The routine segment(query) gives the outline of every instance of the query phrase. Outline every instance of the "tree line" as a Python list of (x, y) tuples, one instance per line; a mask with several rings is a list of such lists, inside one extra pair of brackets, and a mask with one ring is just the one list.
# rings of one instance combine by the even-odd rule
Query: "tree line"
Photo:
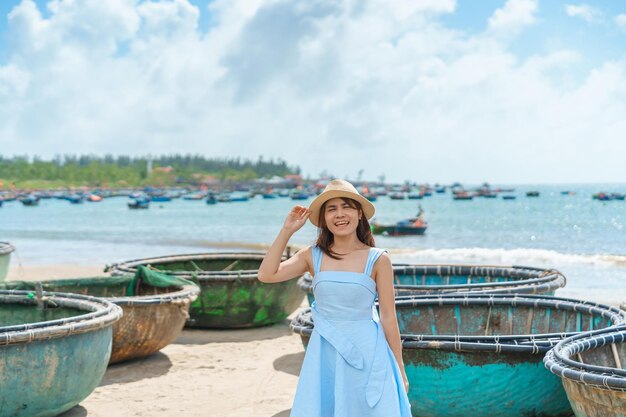
[[(261, 156), (255, 161), (238, 157), (230, 158), (207, 158), (201, 155), (162, 155), (158, 156), (90, 155), (75, 155), (68, 154), (56, 156), (48, 160), (35, 156), (20, 155), (8, 157), (0, 155), (0, 180), (5, 188), (9, 185), (14, 186), (78, 186), (82, 185), (95, 186), (129, 186), (154, 185), (196, 184), (208, 175), (223, 181), (241, 181), (300, 173), (300, 168), (290, 166), (282, 159), (265, 159)], [(149, 160), (153, 171), (148, 171)], [(172, 170), (158, 169), (171, 166)]]

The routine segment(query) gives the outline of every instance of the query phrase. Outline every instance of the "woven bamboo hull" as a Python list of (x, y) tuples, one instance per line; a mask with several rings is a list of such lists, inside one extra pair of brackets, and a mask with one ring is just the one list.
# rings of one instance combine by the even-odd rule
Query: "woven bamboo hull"
[[(181, 332), (187, 319), (190, 304), (198, 292), (197, 288), (184, 288), (158, 289), (154, 287), (142, 287), (139, 296), (133, 297), (123, 296), (125, 289), (132, 277), (109, 277), (54, 280), (40, 282), (45, 291), (60, 291), (70, 293), (96, 296), (105, 298), (121, 307), (123, 311), (123, 317), (113, 325), (113, 339), (110, 363), (115, 363), (131, 359), (145, 357), (157, 352), (174, 341)], [(35, 282), (16, 282), (2, 283), (0, 289), (35, 290)]]
[(585, 385), (567, 379), (563, 379), (563, 385), (567, 393), (572, 408), (576, 417), (621, 417), (626, 416), (626, 391), (615, 391), (603, 389), (597, 387)]
[(190, 318), (187, 322), (188, 327), (223, 329), (256, 327), (274, 324), (283, 320), (301, 304), (303, 297), (296, 280), (270, 284), (258, 281), (258, 270), (265, 253), (243, 252), (245, 253), (216, 253), (181, 255), (136, 260), (114, 265), (108, 268), (113, 274), (122, 274), (133, 273), (139, 265), (148, 265), (162, 272), (192, 280), (200, 287), (201, 292), (189, 309)]
[(564, 340), (547, 353), (544, 359), (545, 366), (551, 372), (560, 377), (576, 417), (622, 417), (626, 415), (626, 325), (621, 327), (594, 331), (590, 333), (584, 333)]
[(84, 334), (14, 346), (0, 347), (0, 369), (7, 370), (0, 373), (0, 415), (20, 417), (40, 417), (55, 416), (64, 412), (75, 406), (88, 396), (99, 384), (106, 370), (111, 350), (111, 326), (107, 328)]
[(188, 316), (190, 301), (174, 304), (162, 304), (131, 306), (122, 306), (123, 316), (113, 327), (113, 345), (110, 363), (115, 363), (136, 358), (141, 358), (154, 354), (173, 342), (182, 331)]
[(212, 328), (218, 328), (222, 329), (256, 327), (274, 324), (283, 320), (290, 314), (302, 303), (303, 295), (298, 286), (296, 280), (273, 284), (262, 283), (255, 278), (243, 280), (233, 279), (214, 281), (199, 280), (198, 283), (201, 289), (201, 293), (196, 301), (190, 307), (190, 318), (187, 323), (189, 327)]
[[(122, 314), (119, 308), (105, 301), (94, 299), (84, 301), (71, 294), (44, 293), (51, 301), (44, 301), (46, 308), (39, 308), (31, 294), (2, 291), (0, 297), (0, 415), (16, 417), (42, 417), (55, 416), (69, 410), (89, 395), (100, 382), (106, 370), (111, 351), (112, 325)], [(65, 307), (70, 303), (78, 302), (84, 306)]]

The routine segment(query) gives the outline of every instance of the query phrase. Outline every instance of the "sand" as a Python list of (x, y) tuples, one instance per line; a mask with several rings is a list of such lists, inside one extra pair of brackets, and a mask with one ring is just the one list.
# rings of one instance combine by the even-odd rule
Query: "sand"
[[(292, 316), (281, 323), (268, 327), (244, 330), (184, 330), (175, 342), (151, 357), (110, 366), (101, 383), (90, 396), (68, 412), (64, 413), (62, 417), (123, 417), (140, 416), (160, 417), (182, 415), (189, 417), (288, 417), (296, 387), (304, 352), (300, 337), (292, 334), (288, 326)], [(102, 275), (103, 266), (61, 265), (11, 266), (7, 280), (29, 280), (76, 277), (85, 277)], [(303, 297), (303, 306), (308, 305)]]

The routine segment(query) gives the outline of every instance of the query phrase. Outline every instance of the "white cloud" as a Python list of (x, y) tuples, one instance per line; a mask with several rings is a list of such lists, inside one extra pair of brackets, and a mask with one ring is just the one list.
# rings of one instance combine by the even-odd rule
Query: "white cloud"
[[(212, 25), (206, 34), (198, 30), (198, 10), (185, 0), (93, 2), (59, 1), (49, 18), (43, 18), (32, 1), (26, 0), (10, 14), (9, 31), (13, 40), (8, 62), (0, 68), (0, 98), (13, 106), (0, 108), (0, 138), (5, 153), (36, 153), (46, 156), (61, 152), (109, 152), (127, 154), (199, 152), (214, 156), (281, 157), (315, 175), (325, 169), (340, 175), (365, 169), (365, 177), (372, 178), (384, 172), (392, 180), (412, 179), (517, 182), (623, 180), (621, 159), (626, 147), (619, 136), (626, 128), (626, 62), (617, 60), (600, 64), (585, 78), (573, 82), (570, 74), (584, 57), (566, 49), (520, 58), (498, 39), (500, 31), (473, 36), (443, 27), (436, 15), (453, 12), (455, 3), (423, 2), (419, 8), (404, 9), (405, 1), (218, 0), (210, 5)], [(490, 21), (491, 30), (520, 27), (534, 22), (536, 2), (509, 2)]]
[(582, 19), (589, 23), (593, 22), (598, 21), (602, 18), (602, 12), (599, 10), (591, 6), (586, 4), (582, 4), (578, 5), (569, 4), (565, 6), (565, 10), (567, 15), (573, 17), (577, 17)]
[(615, 17), (615, 21), (619, 28), (625, 30), (626, 30), (626, 14), (620, 14)]
[(535, 21), (535, 16), (538, 6), (537, 0), (508, 0), (502, 8), (496, 10), (489, 19), (488, 24), (488, 29), (493, 32), (506, 33), (517, 33), (525, 26), (532, 25)]

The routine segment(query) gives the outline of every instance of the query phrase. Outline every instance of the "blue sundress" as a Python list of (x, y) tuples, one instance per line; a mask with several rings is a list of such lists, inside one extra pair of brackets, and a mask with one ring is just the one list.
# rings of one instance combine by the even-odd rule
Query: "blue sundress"
[(314, 326), (302, 366), (290, 417), (411, 417), (410, 406), (398, 364), (388, 344), (374, 304), (377, 294), (375, 281), (370, 276), (376, 261), (384, 251), (377, 248), (370, 248), (364, 273), (339, 271), (320, 271), (322, 252), (318, 246), (312, 246), (312, 254), (314, 267), (313, 290), (315, 297), (312, 307)]

